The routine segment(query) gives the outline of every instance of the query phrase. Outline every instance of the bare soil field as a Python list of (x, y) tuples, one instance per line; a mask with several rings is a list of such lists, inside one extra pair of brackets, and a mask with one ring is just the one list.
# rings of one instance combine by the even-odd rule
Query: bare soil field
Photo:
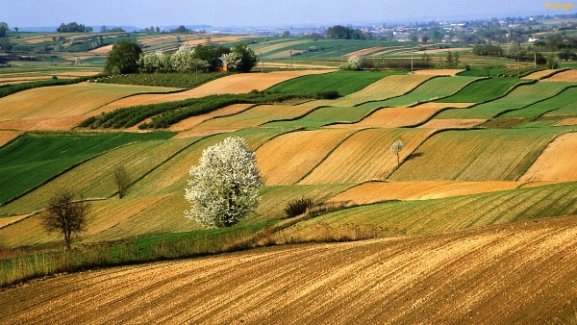
[(281, 82), (302, 76), (329, 72), (329, 70), (303, 70), (301, 71), (289, 71), (262, 73), (236, 74), (214, 80), (190, 90), (171, 94), (148, 94), (132, 96), (115, 101), (99, 109), (97, 113), (109, 111), (119, 108), (140, 105), (169, 102), (202, 97), (219, 94), (232, 94), (247, 93), (253, 90), (257, 90), (261, 91)]
[(564, 119), (555, 125), (559, 126), (572, 126), (577, 125), (577, 118), (566, 118), (568, 119)]
[(415, 181), (413, 182), (369, 182), (354, 187), (328, 200), (328, 202), (348, 202), (359, 205), (394, 200), (426, 200), (455, 196), (500, 191), (512, 189), (519, 187), (522, 183), (518, 182), (497, 181), (483, 182), (464, 182), (442, 181)]
[(520, 179), (521, 181), (530, 182), (552, 181), (556, 182), (571, 181), (577, 181), (577, 165), (575, 160), (577, 152), (577, 133), (569, 133), (558, 137), (549, 145), (537, 160)]
[(546, 78), (555, 73), (559, 70), (556, 69), (546, 69), (535, 72), (534, 72), (520, 79), (536, 80), (540, 80)]
[(542, 80), (542, 81), (555, 82), (577, 82), (577, 70), (568, 70), (556, 74), (548, 78)]
[(527, 323), (538, 324), (551, 323), (574, 313), (577, 302), (577, 263), (577, 219), (573, 217), (544, 219), (425, 237), (394, 238), (346, 243), (302, 245), (270, 248), (212, 257), (115, 268), (55, 277), (0, 291), (0, 304), (3, 322), (35, 324), (103, 323), (151, 323), (239, 324), (282, 323), (317, 324), (365, 323), (398, 324), (402, 323), (487, 324)]
[(482, 124), (487, 121), (484, 119), (433, 119), (422, 125), (418, 128), (442, 129), (463, 129), (472, 128)]
[(16, 119), (12, 120), (0, 121), (0, 129), (12, 129), (24, 131), (45, 130), (55, 131), (56, 130), (70, 130), (74, 128), (87, 117), (80, 115), (78, 116), (74, 116), (50, 118), (32, 119)]
[(437, 76), (455, 76), (459, 73), (465, 71), (462, 69), (430, 69), (426, 70), (418, 70), (414, 71), (414, 74), (418, 75)]
[[(0, 130), (0, 147), (1, 147), (13, 140), (22, 134), (22, 132), (14, 130)], [(2, 128), (1, 126), (0, 129)]]

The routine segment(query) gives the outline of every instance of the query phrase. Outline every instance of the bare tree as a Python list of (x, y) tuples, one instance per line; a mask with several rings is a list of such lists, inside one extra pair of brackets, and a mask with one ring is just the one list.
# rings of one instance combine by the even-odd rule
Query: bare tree
[(400, 157), (399, 155), (405, 145), (404, 141), (402, 139), (398, 139), (396, 140), (395, 140), (391, 147), (391, 151), (397, 156), (397, 167), (401, 166), (400, 165)]
[(58, 231), (63, 234), (67, 249), (71, 249), (72, 236), (85, 230), (86, 226), (86, 213), (88, 206), (87, 202), (75, 201), (73, 199), (74, 195), (68, 191), (62, 191), (56, 193), (50, 200), (46, 213), (43, 218), (42, 223), (49, 233), (53, 231)]
[(119, 198), (121, 199), (126, 195), (131, 181), (127, 171), (124, 166), (118, 166), (114, 171), (114, 178), (116, 186), (117, 186)]

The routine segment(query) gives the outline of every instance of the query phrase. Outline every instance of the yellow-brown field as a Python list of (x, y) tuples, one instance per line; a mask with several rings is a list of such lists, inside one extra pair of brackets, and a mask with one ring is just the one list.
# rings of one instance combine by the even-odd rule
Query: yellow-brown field
[(575, 157), (577, 150), (577, 133), (570, 133), (561, 136), (554, 140), (545, 150), (536, 161), (520, 179), (521, 181), (532, 182), (544, 182), (542, 181), (556, 182), (577, 181), (577, 171)]
[(576, 273), (577, 221), (574, 217), (497, 226), (430, 237), (396, 238), (348, 243), (289, 246), (214, 257), (118, 268), (66, 275), (4, 290), (0, 294), (0, 306), (4, 322), (33, 324), (102, 322), (109, 323), (193, 323), (197, 324), (266, 323), (416, 323), (420, 322), (494, 324), (517, 323), (548, 323), (556, 321), (574, 311), (577, 296)]
[(556, 74), (548, 78), (543, 79), (543, 81), (558, 82), (577, 82), (577, 70), (566, 70), (568, 71), (563, 71)]
[(1, 147), (7, 143), (8, 143), (16, 138), (22, 134), (23, 133), (19, 131), (9, 130), (0, 130), (0, 147)]

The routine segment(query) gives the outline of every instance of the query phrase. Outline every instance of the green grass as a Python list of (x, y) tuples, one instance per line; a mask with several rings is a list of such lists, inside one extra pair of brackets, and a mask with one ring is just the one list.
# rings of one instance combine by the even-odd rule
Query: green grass
[(374, 226), (383, 228), (394, 234), (398, 233), (407, 234), (423, 234), (453, 231), (468, 228), (522, 220), (569, 215), (577, 213), (577, 183), (566, 183), (533, 188), (525, 188), (496, 192), (461, 196), (430, 200), (392, 202), (369, 205), (346, 209), (326, 214), (299, 224), (297, 229), (304, 231), (320, 223), (334, 226), (346, 224)]
[(567, 83), (545, 82), (538, 82), (538, 83), (527, 85), (521, 85), (505, 96), (496, 100), (467, 109), (458, 109), (448, 110), (441, 113), (436, 118), (488, 119), (489, 119), (507, 112), (520, 109), (555, 96), (572, 84)]
[(438, 102), (457, 103), (478, 103), (487, 101), (499, 97), (506, 93), (509, 89), (518, 84), (528, 82), (526, 81), (515, 78), (493, 78), (487, 79), (479, 80), (468, 85), (456, 94), (449, 97), (438, 100)]
[(268, 123), (263, 126), (277, 127), (314, 128), (333, 123), (353, 123), (361, 120), (376, 109), (367, 105), (362, 105), (357, 107), (322, 107), (315, 110), (303, 117), (292, 121), (281, 121)]
[(87, 246), (81, 246), (71, 251), (43, 251), (27, 253), (0, 260), (0, 287), (30, 279), (65, 272), (72, 272), (105, 267), (157, 261), (162, 260), (200, 256), (248, 248), (256, 233), (271, 225), (271, 222), (242, 224), (228, 228), (200, 230), (183, 233), (171, 233), (145, 236), (116, 242), (103, 243)]
[(172, 137), (173, 133), (157, 133), (142, 134), (126, 133), (76, 134), (52, 134), (48, 133), (26, 134), (0, 149), (0, 183), (2, 187), (0, 194), (0, 202), (4, 203), (28, 191), (73, 166), (87, 159), (98, 155), (111, 149), (131, 142), (164, 139)]
[(492, 77), (504, 75), (510, 73), (508, 69), (497, 67), (496, 68), (492, 68), (480, 69), (482, 68), (473, 69), (459, 73), (459, 76), (466, 76), (487, 77)]
[(546, 147), (556, 136), (569, 131), (571, 128), (556, 128), (552, 129), (496, 129), (442, 132), (433, 136), (417, 149), (412, 158), (403, 163), (399, 169), (392, 174), (389, 180), (400, 181), (445, 180), (472, 181), (486, 181), (495, 180), (512, 181), (516, 180), (524, 174)]
[(300, 93), (314, 95), (320, 92), (329, 91), (336, 91), (342, 96), (358, 91), (372, 83), (387, 76), (394, 74), (401, 74), (401, 72), (395, 71), (366, 72), (364, 71), (338, 71), (333, 73), (306, 76), (294, 79), (284, 82), (269, 89), (270, 92)]
[(478, 79), (475, 77), (437, 77), (439, 78), (434, 78), (426, 82), (405, 95), (380, 102), (383, 107), (389, 106), (393, 107), (398, 106), (404, 106), (432, 100), (451, 95), (455, 93), (464, 87)]
[(537, 118), (545, 114), (550, 112), (554, 115), (554, 111), (566, 111), (564, 110), (572, 111), (573, 115), (577, 114), (577, 88), (569, 88), (555, 96), (522, 109), (509, 112), (499, 116), (501, 118), (514, 118), (518, 117), (529, 118)]
[(228, 75), (229, 74), (218, 72), (212, 73), (199, 73), (195, 74), (191, 73), (146, 73), (123, 75), (114, 76), (98, 79), (99, 82), (115, 84), (139, 85), (148, 86), (155, 86), (179, 88), (188, 88), (186, 89), (194, 88), (209, 81)]

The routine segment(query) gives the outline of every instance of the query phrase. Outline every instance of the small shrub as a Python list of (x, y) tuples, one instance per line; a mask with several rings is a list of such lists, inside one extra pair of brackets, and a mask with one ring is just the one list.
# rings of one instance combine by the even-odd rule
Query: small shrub
[(295, 217), (303, 214), (313, 207), (314, 204), (311, 198), (302, 198), (296, 199), (289, 202), (288, 202), (287, 206), (284, 210), (286, 214), (289, 218)]
[(322, 91), (317, 93), (316, 96), (317, 99), (335, 99), (340, 97), (339, 91), (331, 90), (329, 91)]
[(58, 80), (58, 77), (55, 75), (54, 75), (50, 78), (53, 80)]

